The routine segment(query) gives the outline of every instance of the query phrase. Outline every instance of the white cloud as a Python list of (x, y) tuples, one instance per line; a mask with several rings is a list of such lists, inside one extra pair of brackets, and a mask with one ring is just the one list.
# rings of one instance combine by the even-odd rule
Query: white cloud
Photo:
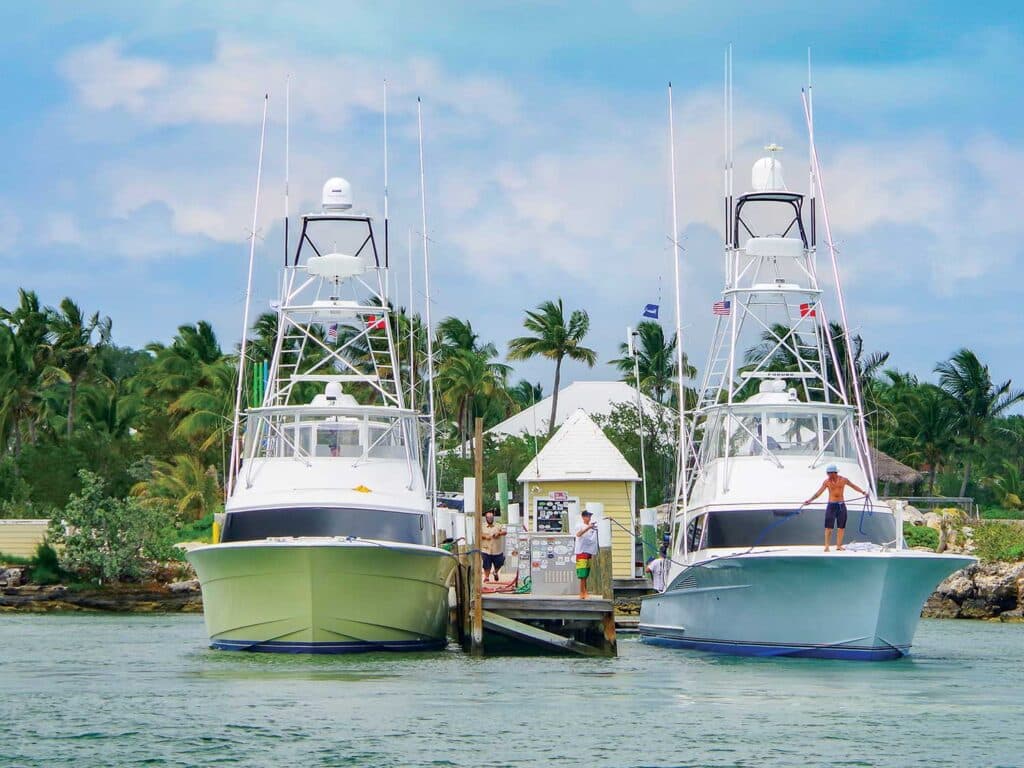
[(361, 56), (341, 54), (321, 57), (290, 53), (228, 37), (219, 38), (210, 61), (173, 67), (155, 59), (128, 55), (117, 39), (75, 49), (60, 63), (60, 71), (71, 84), (81, 105), (94, 110), (123, 110), (143, 123), (156, 126), (202, 123), (251, 125), (260, 96), (270, 88), (282, 103), (285, 79), (292, 78), (291, 108), (293, 120), (314, 122), (321, 128), (341, 128), (361, 113), (383, 112), (383, 80), (389, 79), (390, 108), (398, 114), (415, 112), (415, 95), (426, 94), (447, 113), (460, 120), (507, 123), (516, 119), (518, 104), (515, 92), (499, 79), (476, 76), (454, 77), (429, 60), (412, 58), (392, 64)]
[(157, 61), (140, 57), (125, 56), (121, 44), (116, 40), (111, 40), (73, 50), (60, 64), (58, 69), (75, 88), (80, 101), (90, 109), (103, 110), (117, 108), (123, 108), (131, 112), (145, 111), (153, 96), (168, 85), (170, 78), (170, 68)]
[[(260, 227), (265, 233), (281, 212), (271, 190), (280, 189), (281, 85), (292, 75), (293, 156), (292, 171), (293, 209), (315, 204), (321, 178), (339, 170), (356, 181), (366, 208), (380, 208), (371, 198), (379, 184), (382, 80), (389, 77), (392, 118), (392, 211), (402, 218), (398, 228), (418, 227), (414, 94), (426, 95), (429, 226), (445, 257), (458, 260), (472, 276), (490, 282), (514, 276), (539, 284), (569, 277), (601, 295), (619, 290), (624, 266), (640, 282), (670, 277), (666, 112), (663, 99), (594, 89), (453, 73), (427, 58), (384, 60), (343, 52), (324, 56), (286, 51), (230, 37), (219, 39), (208, 61), (178, 65), (128, 53), (116, 39), (84, 47), (65, 57), (61, 70), (73, 87), (80, 106), (145, 132), (176, 130), (174, 140), (157, 139), (152, 150), (108, 161), (96, 177), (115, 220), (122, 221), (152, 206), (167, 210), (178, 243), (157, 243), (141, 252), (201, 248), (206, 241), (243, 242), (252, 211), (256, 124), (260, 96), (268, 85), (276, 86)], [(939, 295), (987, 275), (1017, 256), (1021, 225), (1013, 210), (1017, 179), (1024, 175), (1024, 149), (990, 137), (952, 140), (936, 129), (871, 140), (827, 136), (820, 149), (835, 233), (843, 249), (847, 280), (913, 279)], [(721, 231), (722, 96), (715, 89), (675, 95), (680, 228), (702, 225)], [(806, 187), (804, 133), (798, 105), (786, 112), (745, 95), (737, 111), (737, 191), (748, 188), (748, 169), (769, 139), (783, 144), (790, 188)], [(718, 278), (719, 253), (690, 253), (688, 257)], [(932, 64), (907, 66), (903, 78), (931, 77)], [(822, 77), (856, 79), (857, 73), (834, 68)], [(83, 236), (65, 223), (57, 237)]]

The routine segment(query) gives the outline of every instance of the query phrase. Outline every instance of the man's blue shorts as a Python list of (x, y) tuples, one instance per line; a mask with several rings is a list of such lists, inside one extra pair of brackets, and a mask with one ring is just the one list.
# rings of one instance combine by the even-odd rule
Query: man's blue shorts
[(495, 572), (499, 571), (505, 562), (505, 554), (495, 554), (481, 553), (483, 570), (485, 573), (489, 571), (493, 568)]
[(845, 502), (829, 502), (826, 507), (825, 520), (825, 529), (831, 529), (834, 527), (841, 529), (845, 529), (848, 515)]

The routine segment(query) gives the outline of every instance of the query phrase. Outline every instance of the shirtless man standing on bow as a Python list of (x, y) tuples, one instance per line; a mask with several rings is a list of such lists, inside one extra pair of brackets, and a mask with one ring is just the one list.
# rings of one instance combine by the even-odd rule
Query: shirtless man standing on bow
[(804, 502), (803, 506), (809, 505), (827, 489), (828, 493), (828, 502), (826, 506), (825, 525), (824, 552), (830, 551), (832, 531), (834, 526), (838, 528), (837, 535), (837, 551), (844, 551), (843, 542), (847, 518), (847, 508), (845, 502), (845, 488), (848, 486), (862, 494), (867, 495), (865, 491), (848, 479), (838, 474), (838, 468), (834, 465), (828, 465), (826, 469), (827, 478), (812, 497)]

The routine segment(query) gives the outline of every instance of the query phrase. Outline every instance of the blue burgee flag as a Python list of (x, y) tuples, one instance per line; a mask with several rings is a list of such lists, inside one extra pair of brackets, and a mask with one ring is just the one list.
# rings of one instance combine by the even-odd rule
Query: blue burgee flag
[(655, 304), (646, 304), (642, 313), (643, 317), (649, 318), (658, 319), (659, 315), (659, 305)]

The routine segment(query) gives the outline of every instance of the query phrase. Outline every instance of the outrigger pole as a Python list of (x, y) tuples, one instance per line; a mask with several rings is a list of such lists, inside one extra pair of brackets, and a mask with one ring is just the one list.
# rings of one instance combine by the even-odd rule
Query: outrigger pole
[(290, 74), (286, 78), (285, 101), (285, 172), (284, 195), (284, 265), (287, 266), (290, 243), (289, 242), (289, 216), (290, 212), (289, 197), (290, 191), (289, 187), (290, 169)]
[(425, 314), (428, 366), (429, 441), (428, 488), (431, 500), (431, 516), (433, 516), (437, 501), (436, 434), (433, 345), (431, 317), (431, 307), (428, 239), (425, 196), (425, 177), (423, 147), (422, 108), (421, 98), (417, 97), (417, 111), (421, 204), (421, 219), (425, 290)]
[[(383, 116), (383, 160), (384, 166), (383, 170), (384, 176), (383, 204), (384, 226), (384, 264), (385, 270), (389, 270), (389, 217), (388, 194), (388, 114), (387, 81), (385, 78), (383, 90), (384, 97)], [(388, 271), (385, 271), (385, 304), (388, 298), (389, 288)]]
[(415, 335), (413, 305), (414, 298), (413, 281), (413, 260), (412, 231), (410, 227), (407, 234), (408, 244), (408, 278), (409, 300), (407, 315), (409, 326), (409, 355), (410, 377), (409, 387), (410, 397), (410, 409), (416, 410), (415, 399)]
[(670, 159), (670, 172), (672, 211), (672, 239), (675, 287), (675, 311), (678, 376), (680, 463), (675, 496), (677, 504), (681, 502), (685, 505), (688, 484), (687, 471), (689, 448), (689, 440), (686, 429), (685, 378), (681, 315), (680, 282), (680, 258), (677, 204), (677, 193), (672, 86), (670, 81), (668, 87), (668, 104)]
[(239, 444), (240, 413), (244, 381), (247, 340), (247, 333), (249, 326), (249, 313), (252, 288), (256, 239), (256, 229), (258, 217), (267, 115), (269, 96), (265, 93), (260, 138), (253, 219), (251, 231), (247, 282), (244, 302), (243, 323), (240, 348), (238, 374), (232, 430), (231, 447), (231, 457), (228, 481), (225, 486), (225, 498), (229, 495), (233, 487), (239, 460)]
[[(815, 143), (813, 119), (807, 92), (802, 89), (801, 94), (807, 128), (813, 172), (817, 182), (817, 191), (821, 196), (822, 217), (831, 263), (837, 299), (839, 307), (846, 355), (857, 413), (859, 432), (858, 449), (867, 472), (870, 489), (877, 494), (875, 474), (869, 448), (862, 396), (850, 335), (844, 294), (838, 268), (838, 260), (830, 225), (827, 202)], [(830, 330), (827, 325), (824, 329), (837, 370), (837, 378), (842, 389), (843, 384), (833, 343)]]

